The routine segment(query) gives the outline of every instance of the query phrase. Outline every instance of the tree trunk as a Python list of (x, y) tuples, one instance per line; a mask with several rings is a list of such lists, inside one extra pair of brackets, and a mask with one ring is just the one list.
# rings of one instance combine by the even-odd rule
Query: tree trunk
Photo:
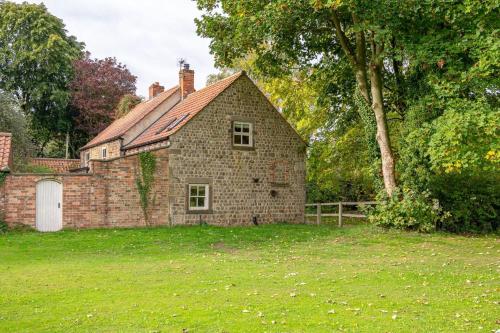
[[(353, 50), (342, 26), (342, 24), (336, 10), (332, 10), (332, 14), (331, 18), (335, 28), (335, 32), (341, 46), (353, 68), (358, 86), (362, 95), (368, 104), (371, 104), (371, 109), (374, 111), (377, 130), (376, 139), (380, 149), (382, 164), (382, 170), (385, 190), (390, 197), (396, 188), (395, 168), (395, 164), (390, 142), (383, 102), (383, 93), (382, 74), (381, 70), (383, 65), (380, 56), (383, 51), (383, 45), (376, 45), (372, 31), (371, 40), (372, 61), (370, 65), (370, 81), (371, 97), (369, 92), (367, 75), (368, 69), (366, 55), (367, 51), (365, 33), (364, 31), (359, 31), (355, 33), (355, 49)], [(357, 16), (353, 14), (352, 19), (355, 24), (360, 24)]]
[(374, 112), (377, 126), (377, 131), (376, 138), (380, 149), (382, 165), (382, 171), (385, 189), (388, 195), (392, 196), (396, 187), (395, 166), (394, 157), (392, 152), (383, 101), (381, 64), (376, 62), (370, 65), (370, 78), (371, 86), (372, 108)]
[(371, 102), (368, 85), (368, 80), (366, 71), (366, 67), (356, 66), (355, 73), (355, 75), (358, 87), (361, 93), (368, 105), (371, 105), (370, 100)]
[(70, 138), (69, 129), (66, 134), (65, 152), (65, 159), (68, 159), (69, 157), (69, 148)]

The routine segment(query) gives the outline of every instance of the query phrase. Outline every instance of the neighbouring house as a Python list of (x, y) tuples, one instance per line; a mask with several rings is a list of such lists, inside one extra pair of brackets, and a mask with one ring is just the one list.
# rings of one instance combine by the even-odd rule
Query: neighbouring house
[[(194, 71), (186, 65), (179, 71), (179, 85), (166, 90), (157, 82), (150, 86), (148, 99), (138, 105), (122, 118), (116, 120), (81, 149), (80, 168), (74, 169), (72, 173), (58, 173), (50, 175), (28, 174), (12, 174), (7, 177), (5, 205), (7, 223), (22, 222), (43, 231), (58, 230), (63, 227), (83, 228), (90, 227), (128, 227), (148, 225), (173, 225), (206, 223), (218, 225), (248, 225), (279, 222), (300, 223), (304, 222), (306, 144), (245, 73), (240, 72), (197, 91), (194, 87)], [(156, 165), (151, 175), (152, 184), (147, 195), (139, 190), (145, 171), (143, 164), (146, 157)]]

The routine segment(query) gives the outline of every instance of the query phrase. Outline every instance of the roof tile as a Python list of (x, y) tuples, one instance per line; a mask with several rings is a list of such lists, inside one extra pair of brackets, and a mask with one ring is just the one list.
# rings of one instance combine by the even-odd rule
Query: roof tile
[(124, 148), (131, 148), (160, 141), (175, 133), (178, 130), (198, 113), (201, 111), (212, 101), (245, 72), (239, 72), (231, 76), (190, 94), (184, 99), (167, 112), (135, 139)]
[(80, 149), (87, 149), (112, 140), (117, 139), (127, 132), (131, 128), (146, 117), (151, 112), (156, 109), (159, 105), (170, 97), (179, 90), (178, 85), (159, 94), (154, 98), (139, 104), (126, 115), (125, 116), (114, 121), (105, 129), (83, 147)]

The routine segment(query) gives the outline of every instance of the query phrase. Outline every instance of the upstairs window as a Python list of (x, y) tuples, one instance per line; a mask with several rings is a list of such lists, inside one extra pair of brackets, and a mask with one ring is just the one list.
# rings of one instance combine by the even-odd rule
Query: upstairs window
[(102, 147), (101, 152), (101, 157), (102, 159), (106, 159), (107, 157), (107, 147)]
[(252, 123), (242, 122), (233, 122), (233, 145), (239, 147), (253, 147), (253, 127)]
[(189, 184), (189, 210), (195, 211), (200, 210), (209, 210), (209, 184)]

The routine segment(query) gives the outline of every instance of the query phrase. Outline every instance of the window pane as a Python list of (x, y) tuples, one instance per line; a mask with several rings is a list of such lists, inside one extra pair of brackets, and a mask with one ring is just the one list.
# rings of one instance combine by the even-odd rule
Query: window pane
[(198, 195), (204, 197), (205, 195), (205, 186), (202, 186), (198, 187)]
[(249, 136), (243, 136), (242, 139), (242, 144), (247, 145), (251, 144), (250, 143), (249, 140)]
[(234, 143), (237, 144), (241, 144), (241, 136), (239, 135), (235, 135), (234, 138)]
[(241, 132), (241, 124), (235, 124), (234, 127), (234, 131), (237, 132)]
[(196, 198), (192, 197), (190, 199), (190, 207), (197, 207), (197, 202)]
[(190, 191), (190, 195), (192, 196), (196, 196), (197, 194), (197, 188), (196, 186), (192, 186)]
[(249, 124), (245, 124), (244, 126), (243, 124), (243, 132), (245, 133), (249, 133)]
[(198, 200), (198, 205), (197, 207), (203, 208), (205, 205), (205, 199), (204, 197), (200, 197), (196, 200)]

